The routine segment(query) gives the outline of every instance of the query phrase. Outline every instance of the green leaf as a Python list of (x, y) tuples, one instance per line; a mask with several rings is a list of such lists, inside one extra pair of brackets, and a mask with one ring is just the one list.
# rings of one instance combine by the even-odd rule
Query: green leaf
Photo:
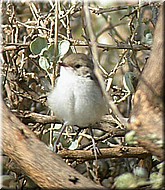
[(42, 56), (39, 58), (39, 63), (40, 67), (46, 71), (47, 71), (47, 70), (50, 66), (48, 59)]
[(41, 53), (42, 49), (47, 48), (48, 44), (47, 45), (47, 40), (45, 38), (41, 37), (37, 37), (36, 39), (32, 41), (30, 45), (30, 49), (33, 54), (37, 55)]
[(162, 174), (155, 172), (153, 172), (150, 176), (150, 180), (152, 183), (152, 188), (155, 189), (162, 189), (163, 185), (164, 177)]
[(49, 45), (48, 49), (50, 56), (54, 56), (54, 53), (55, 49), (54, 44), (50, 44), (52, 45)]
[(126, 143), (130, 144), (129, 145), (133, 144), (131, 145), (137, 144), (137, 141), (136, 132), (132, 130), (133, 131), (128, 131), (130, 132), (126, 133), (125, 138)]
[(122, 189), (135, 188), (137, 187), (137, 183), (136, 178), (133, 174), (129, 173), (125, 173), (121, 175), (120, 176), (115, 178), (115, 187), (118, 189)]
[(76, 140), (72, 142), (68, 149), (71, 150), (75, 150), (78, 146), (78, 140)]
[(49, 60), (49, 62), (53, 62), (54, 60), (54, 44), (52, 44), (47, 47), (49, 48), (43, 48), (40, 53), (41, 56), (43, 56)]
[(135, 73), (131, 72), (127, 72), (124, 76), (123, 81), (124, 86), (130, 93), (134, 93), (135, 92), (135, 88), (137, 81), (137, 77)]
[(145, 43), (149, 45), (152, 45), (153, 41), (153, 37), (152, 33), (147, 33), (145, 36)]
[(45, 58), (49, 58), (49, 53), (47, 48), (43, 48), (40, 53), (40, 56), (44, 56)]
[(148, 173), (146, 169), (141, 167), (138, 167), (134, 168), (133, 172), (135, 173), (133, 174), (141, 178), (146, 178), (147, 180), (148, 174)]
[(61, 129), (62, 125), (63, 124), (55, 124), (55, 129), (57, 130)]
[(52, 45), (49, 45), (48, 50), (48, 56), (50, 61), (53, 61), (54, 59), (55, 52), (53, 51), (55, 51), (55, 47), (54, 44), (50, 44)]
[(67, 53), (70, 47), (70, 42), (66, 40), (62, 40), (59, 44), (59, 56), (62, 57)]

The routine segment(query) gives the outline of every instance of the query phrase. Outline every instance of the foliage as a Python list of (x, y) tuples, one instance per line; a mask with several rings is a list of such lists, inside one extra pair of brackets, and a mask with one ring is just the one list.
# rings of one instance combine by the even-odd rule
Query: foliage
[[(55, 10), (55, 5), (50, 1), (46, 3), (36, 2), (9, 2), (2, 2), (2, 33), (3, 37), (2, 48), (2, 92), (4, 101), (11, 111), (37, 135), (39, 139), (47, 144), (51, 148), (58, 131), (61, 126), (60, 124), (53, 125), (34, 122), (26, 118), (25, 115), (33, 112), (45, 115), (51, 115), (50, 110), (47, 105), (46, 101), (46, 97), (54, 83), (52, 79), (58, 77), (58, 63), (64, 55), (70, 52), (80, 52), (89, 54), (91, 46), (89, 36), (86, 27), (86, 22), (83, 11), (83, 3), (78, 1), (73, 2), (69, 1), (60, 2), (58, 13)], [(99, 57), (100, 63), (99, 67), (105, 80), (106, 88), (109, 95), (117, 106), (119, 111), (124, 117), (128, 118), (132, 105), (132, 101), (128, 99), (133, 95), (135, 88), (128, 74), (132, 73), (132, 76), (139, 76), (149, 56), (153, 39), (154, 30), (158, 15), (160, 3), (131, 4), (125, 3), (121, 4), (109, 2), (103, 6), (100, 2), (91, 2), (89, 7), (92, 17), (93, 29), (96, 36)], [(98, 168), (96, 168), (94, 161), (80, 163), (72, 160), (67, 162), (80, 172), (95, 181), (99, 181), (102, 185), (112, 188), (116, 187), (121, 188), (140, 187), (147, 186), (148, 189), (152, 187), (157, 188), (161, 188), (161, 183), (162, 175), (156, 165), (152, 168), (151, 181), (143, 180), (144, 183), (140, 183), (138, 178), (132, 170), (138, 165), (138, 159), (126, 158), (111, 158), (98, 161)], [(28, 186), (35, 188), (36, 186), (26, 175), (16, 169), (6, 156), (4, 160), (3, 177), (4, 186), (10, 188)], [(88, 149), (88, 143), (91, 141), (87, 130), (83, 133), (76, 136), (74, 127), (68, 127), (67, 131), (63, 136), (61, 140), (62, 146), (74, 150), (79, 146)], [(126, 145), (138, 146), (134, 132), (130, 132), (126, 136), (126, 142), (122, 141), (125, 137), (109, 137), (97, 143), (99, 147), (114, 147), (118, 145), (128, 146)], [(123, 129), (123, 124), (116, 117), (112, 116), (113, 125), (119, 129)], [(94, 133), (97, 138), (106, 134), (104, 131), (94, 130)], [(125, 76), (127, 85), (124, 87), (123, 77)], [(58, 15), (58, 23), (55, 23), (55, 19)], [(58, 37), (58, 42), (54, 41), (56, 37)], [(123, 180), (129, 182), (124, 185)], [(15, 174), (18, 177), (14, 178)]]

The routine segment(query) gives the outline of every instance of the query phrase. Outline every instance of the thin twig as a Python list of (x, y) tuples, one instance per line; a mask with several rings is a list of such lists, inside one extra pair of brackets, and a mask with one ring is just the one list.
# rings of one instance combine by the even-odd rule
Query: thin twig
[[(150, 46), (144, 45), (138, 45), (134, 44), (136, 45), (131, 44), (133, 45), (126, 44), (120, 43), (122, 44), (114, 45), (104, 44), (96, 42), (97, 47), (100, 48), (101, 48), (107, 51), (115, 49), (125, 49), (137, 51), (146, 50), (150, 50), (151, 48)], [(9, 51), (19, 49), (28, 48), (30, 43), (23, 44), (21, 43), (9, 43), (5, 44), (2, 48), (2, 51)], [(89, 42), (89, 45), (84, 41), (81, 40), (69, 39), (63, 35), (59, 34), (57, 35), (63, 39), (66, 39), (72, 43), (73, 43), (74, 46), (90, 46), (88, 45), (92, 46), (91, 42)]]
[(88, 7), (88, 3), (84, 3), (84, 9), (87, 25), (87, 27), (89, 35), (91, 42), (91, 47), (93, 58), (94, 66), (95, 66), (94, 68), (96, 69), (94, 69), (96, 76), (97, 77), (99, 81), (104, 95), (110, 108), (111, 108), (113, 112), (117, 117), (123, 125), (127, 125), (127, 120), (122, 116), (117, 107), (112, 100), (110, 100), (108, 101), (109, 98), (106, 92), (105, 93), (102, 77), (98, 71), (99, 63), (99, 59), (97, 47), (95, 34), (94, 33), (93, 31), (92, 24), (90, 17), (90, 13)]

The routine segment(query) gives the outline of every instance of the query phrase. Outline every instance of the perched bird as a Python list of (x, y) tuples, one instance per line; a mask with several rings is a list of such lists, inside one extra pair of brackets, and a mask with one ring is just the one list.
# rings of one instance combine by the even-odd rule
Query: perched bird
[[(56, 117), (64, 123), (63, 128), (62, 126), (61, 133), (62, 133), (67, 125), (75, 125), (81, 128), (87, 127), (90, 125), (94, 124), (99, 121), (104, 114), (106, 114), (107, 110), (106, 101), (103, 94), (102, 90), (96, 76), (94, 72), (94, 66), (92, 60), (89, 59), (87, 55), (80, 53), (75, 54), (73, 53), (66, 57), (60, 65), (60, 75), (57, 79), (55, 86), (51, 93), (48, 96), (48, 104), (54, 113)], [(60, 137), (56, 140), (58, 141)]]

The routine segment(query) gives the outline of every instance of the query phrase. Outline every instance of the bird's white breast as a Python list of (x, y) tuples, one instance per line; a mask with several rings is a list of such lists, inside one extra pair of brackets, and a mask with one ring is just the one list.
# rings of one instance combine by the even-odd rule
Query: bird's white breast
[(64, 121), (71, 125), (77, 125), (80, 127), (89, 126), (87, 125), (95, 123), (100, 120), (101, 116), (106, 113), (106, 105), (100, 89), (98, 85), (93, 80), (89, 78), (85, 78), (81, 76), (77, 76), (76, 74), (71, 68), (67, 67), (61, 67), (60, 77), (58, 79), (55, 87), (48, 97), (48, 103), (55, 114), (59, 119)]

